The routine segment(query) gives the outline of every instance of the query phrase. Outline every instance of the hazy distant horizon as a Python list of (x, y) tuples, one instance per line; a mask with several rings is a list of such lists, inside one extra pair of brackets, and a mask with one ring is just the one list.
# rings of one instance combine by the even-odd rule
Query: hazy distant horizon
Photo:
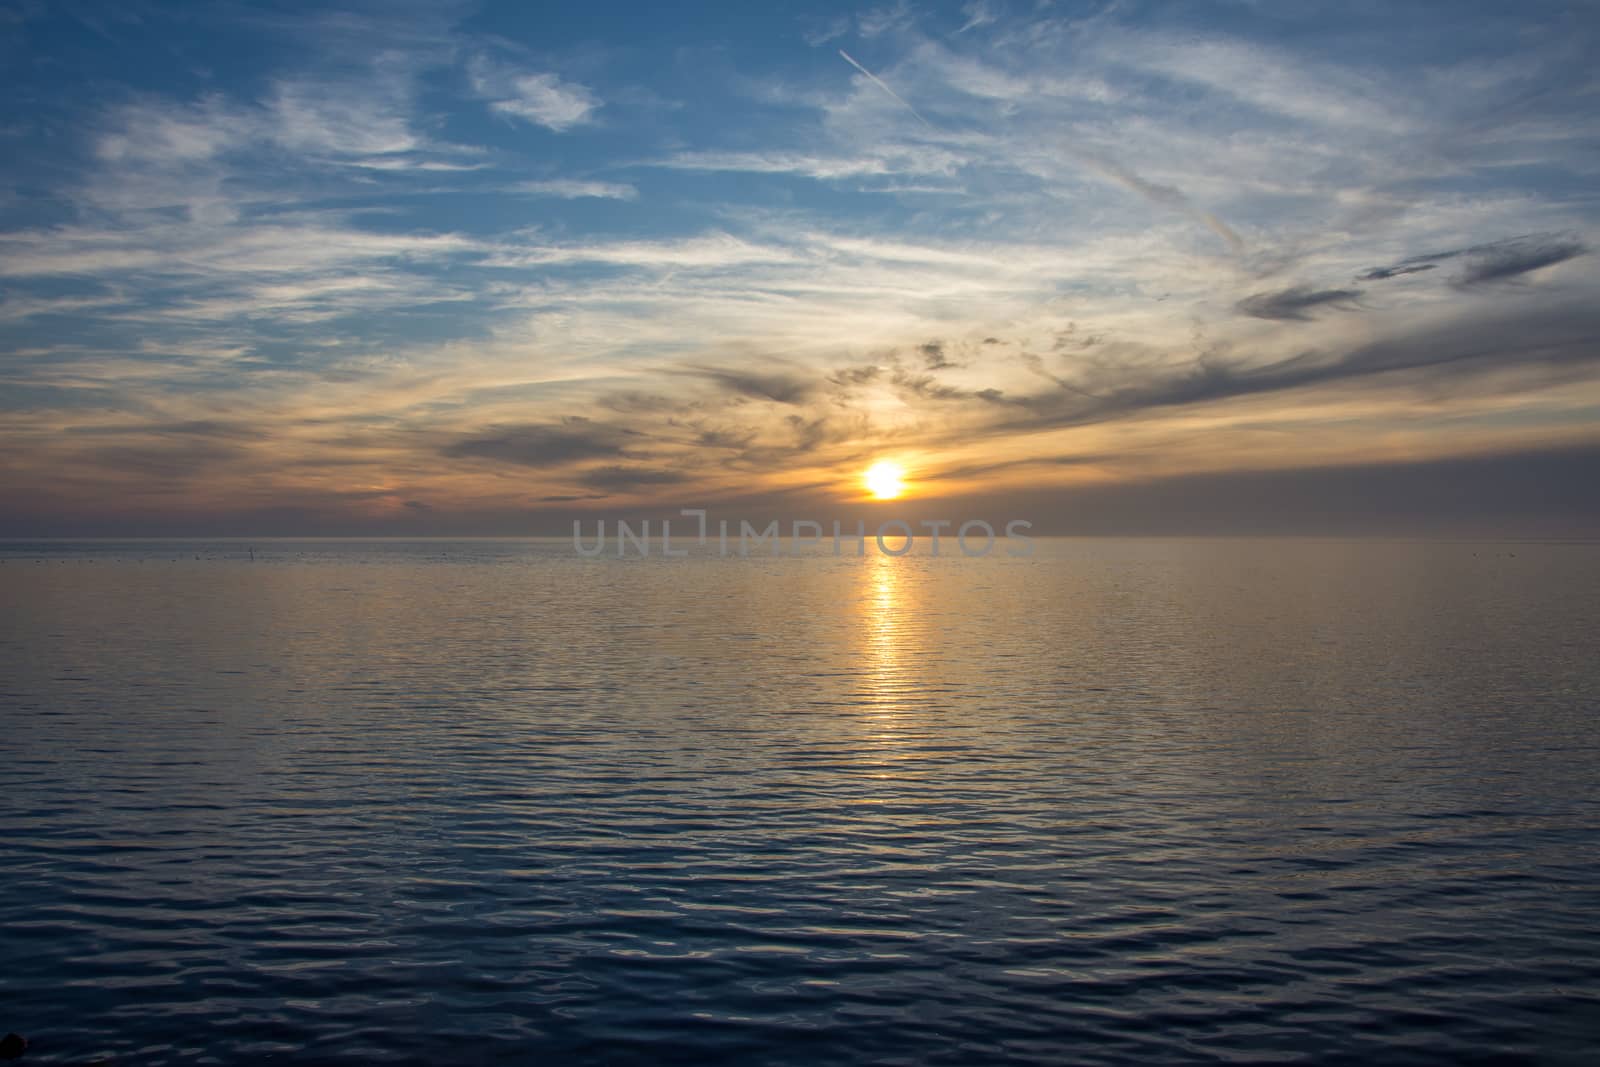
[(774, 519), (784, 526), (795, 520), (864, 522), (983, 519), (998, 524), (1017, 518), (1031, 522), (1036, 536), (1321, 536), (1467, 538), (1489, 537), (1588, 538), (1600, 536), (1600, 496), (1592, 488), (1593, 471), (1600, 470), (1600, 447), (1380, 466), (1239, 472), (1065, 491), (1057, 490), (845, 503), (821, 492), (775, 500), (770, 494), (720, 500), (690, 498), (654, 506), (604, 501), (584, 510), (531, 507), (527, 512), (460, 516), (415, 510), (395, 519), (354, 521), (290, 510), (259, 515), (91, 516), (32, 521), (15, 515), (0, 515), (0, 538), (235, 537), (570, 537), (574, 520), (591, 530), (598, 519), (671, 519), (684, 530), (680, 507), (704, 507), (715, 516), (764, 524)]

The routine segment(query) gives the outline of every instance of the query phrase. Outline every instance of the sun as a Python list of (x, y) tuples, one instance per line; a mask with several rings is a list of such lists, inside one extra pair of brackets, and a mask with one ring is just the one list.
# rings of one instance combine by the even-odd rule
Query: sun
[(903, 471), (898, 465), (887, 461), (876, 462), (865, 472), (864, 481), (867, 488), (876, 499), (885, 500), (895, 499), (904, 492)]

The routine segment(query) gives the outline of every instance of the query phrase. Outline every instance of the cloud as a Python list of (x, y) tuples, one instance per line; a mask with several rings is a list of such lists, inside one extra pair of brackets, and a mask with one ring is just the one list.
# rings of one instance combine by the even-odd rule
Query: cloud
[(843, 36), (851, 31), (853, 23), (848, 16), (840, 15), (825, 19), (815, 15), (803, 14), (799, 18), (806, 27), (802, 34), (803, 40), (809, 45), (816, 47)]
[(587, 471), (579, 479), (584, 485), (594, 488), (608, 490), (627, 490), (644, 487), (677, 484), (687, 481), (689, 476), (680, 471), (664, 469), (611, 466)]
[(696, 443), (705, 447), (741, 451), (749, 448), (755, 442), (756, 434), (754, 430), (734, 430), (715, 428), (706, 428), (698, 431), (696, 438)]
[(925, 369), (932, 371), (959, 367), (959, 364), (948, 359), (946, 353), (944, 344), (938, 341), (925, 343), (917, 347), (924, 361)]
[(1548, 235), (1537, 235), (1505, 241), (1466, 250), (1466, 267), (1454, 281), (1457, 286), (1466, 287), (1510, 279), (1581, 256), (1589, 250), (1578, 240)]
[(802, 152), (782, 149), (759, 151), (705, 151), (683, 152), (668, 158), (650, 162), (648, 166), (682, 170), (768, 174), (792, 174), (825, 181), (856, 177), (918, 176), (923, 177), (948, 177), (960, 163), (959, 157), (950, 151), (932, 146), (877, 145), (862, 148), (859, 153), (848, 155)]
[(625, 447), (635, 436), (631, 431), (593, 422), (583, 417), (572, 417), (555, 424), (533, 424), (502, 427), (469, 436), (446, 445), (441, 451), (446, 457), (487, 459), (534, 468), (557, 467), (589, 459), (622, 457), (628, 455)]
[(511, 246), (485, 259), (485, 266), (517, 268), (543, 265), (597, 263), (622, 267), (712, 269), (761, 263), (780, 263), (795, 260), (795, 254), (783, 248), (756, 245), (724, 233), (715, 233), (693, 238), (659, 241), (619, 241), (564, 245), (536, 245), (525, 248)]
[(236, 109), (220, 96), (211, 95), (189, 105), (161, 101), (127, 106), (116, 110), (109, 117), (109, 129), (96, 139), (95, 154), (107, 163), (144, 162), (186, 163), (210, 160), (262, 132), (260, 116)]
[(555, 179), (551, 180), (519, 182), (509, 187), (507, 191), (530, 196), (569, 199), (609, 199), (629, 201), (637, 199), (639, 190), (628, 184), (597, 181)]
[(422, 146), (410, 128), (410, 105), (406, 85), (393, 79), (378, 79), (358, 86), (301, 81), (280, 82), (269, 105), (273, 121), (272, 138), (293, 151), (351, 156), (369, 156), (408, 152)]
[(1185, 193), (1177, 187), (1147, 180), (1125, 167), (1111, 160), (1102, 157), (1085, 159), (1085, 165), (1129, 189), (1153, 203), (1178, 209), (1205, 225), (1225, 241), (1236, 255), (1244, 250), (1243, 241), (1233, 229), (1213, 213), (1196, 207)]
[(1064, 380), (1057, 389), (1043, 393), (987, 398), (1000, 405), (1030, 412), (1021, 418), (1003, 418), (987, 427), (990, 433), (1013, 433), (1055, 426), (1085, 425), (1150, 411), (1348, 382), (1374, 382), (1382, 375), (1405, 372), (1416, 382), (1455, 380), (1468, 373), (1531, 371), (1555, 383), (1565, 379), (1568, 368), (1600, 363), (1600, 308), (1577, 302), (1544, 302), (1496, 314), (1462, 315), (1333, 352), (1304, 351), (1259, 362), (1205, 356), (1179, 367), (1114, 366), (1092, 392)]
[(18, 321), (38, 316), (80, 315), (87, 311), (126, 305), (128, 299), (118, 296), (71, 297), (7, 297), (0, 299), (0, 322)]
[(401, 153), (356, 159), (348, 161), (349, 166), (378, 171), (432, 173), (438, 174), (463, 173), (486, 169), (488, 164), (480, 162), (465, 162), (457, 160), (424, 158), (414, 154)]
[(1547, 233), (1526, 235), (1443, 252), (1411, 256), (1391, 266), (1371, 269), (1357, 276), (1358, 280), (1376, 281), (1435, 269), (1438, 264), (1459, 258), (1466, 261), (1465, 267), (1451, 282), (1460, 289), (1487, 283), (1506, 280), (1576, 258), (1590, 251), (1582, 241), (1569, 235)]
[(996, 6), (988, 0), (970, 0), (960, 8), (967, 20), (956, 33), (962, 33), (994, 23), (998, 17)]
[(1371, 282), (1433, 270), (1437, 268), (1437, 263), (1429, 261), (1430, 256), (1420, 259), (1406, 260), (1389, 267), (1372, 268), (1357, 275), (1355, 280)]
[(817, 385), (814, 379), (796, 374), (779, 372), (767, 373), (719, 368), (701, 367), (694, 370), (728, 392), (743, 397), (790, 405), (802, 403), (810, 397)]
[(96, 275), (145, 270), (167, 276), (214, 282), (220, 274), (303, 273), (350, 268), (367, 262), (405, 257), (419, 261), (476, 250), (483, 246), (453, 234), (387, 233), (309, 222), (232, 227), (158, 225), (136, 228), (89, 229), (66, 227), (0, 236), (0, 276)]
[(836, 385), (847, 387), (855, 387), (865, 385), (878, 380), (882, 374), (883, 368), (877, 365), (866, 365), (862, 366), (841, 368), (828, 376), (828, 381)]
[(1114, 483), (1092, 483), (1065, 489), (1011, 491), (971, 501), (963, 513), (980, 514), (1008, 511), (1027, 515), (1040, 533), (1087, 535), (1186, 535), (1236, 533), (1343, 535), (1391, 534), (1562, 537), (1600, 534), (1600, 495), (1591, 492), (1595, 471), (1600, 468), (1600, 449), (1591, 444), (1549, 448), (1489, 449), (1470, 455), (1438, 458), (1393, 457), (1387, 461), (1188, 473)]
[(210, 468), (228, 464), (242, 458), (246, 454), (242, 448), (220, 442), (188, 441), (174, 444), (145, 444), (126, 442), (112, 447), (96, 448), (77, 457), (86, 464), (122, 475), (170, 483), (185, 482), (201, 477)]
[(856, 15), (858, 31), (862, 37), (870, 38), (907, 27), (914, 21), (914, 12), (906, 0), (895, 0), (895, 3), (862, 10)]
[(589, 88), (581, 84), (563, 81), (555, 72), (517, 73), (479, 56), (469, 65), (469, 72), (475, 91), (486, 100), (493, 111), (559, 132), (593, 121), (592, 115), (602, 105)]
[(1245, 103), (1269, 115), (1277, 115), (1316, 127), (1345, 133), (1354, 130), (1403, 135), (1412, 126), (1402, 95), (1387, 90), (1380, 79), (1363, 70), (1317, 63), (1264, 42), (1217, 37), (1182, 39), (1154, 37), (1127, 40), (1120, 56), (1126, 62), (1159, 76), (1201, 87), (1217, 95)]
[(1308, 287), (1298, 286), (1281, 290), (1257, 293), (1236, 303), (1237, 310), (1246, 315), (1260, 319), (1304, 321), (1309, 319), (1311, 310), (1325, 306), (1346, 307), (1359, 298), (1360, 290), (1346, 289), (1313, 290)]

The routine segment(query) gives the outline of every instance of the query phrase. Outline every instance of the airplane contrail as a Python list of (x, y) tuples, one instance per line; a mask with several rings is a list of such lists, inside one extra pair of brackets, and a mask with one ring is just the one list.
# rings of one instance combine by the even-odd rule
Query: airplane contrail
[(937, 129), (910, 104), (883, 81), (842, 49), (838, 49), (839, 55), (892, 98), (904, 107), (924, 125), (931, 130)]
[(1209, 228), (1226, 243), (1235, 254), (1242, 255), (1245, 251), (1244, 242), (1232, 228), (1218, 216), (1197, 206), (1179, 188), (1150, 181), (1109, 158), (1072, 153), (1086, 167), (1137, 193), (1151, 202), (1177, 209)]

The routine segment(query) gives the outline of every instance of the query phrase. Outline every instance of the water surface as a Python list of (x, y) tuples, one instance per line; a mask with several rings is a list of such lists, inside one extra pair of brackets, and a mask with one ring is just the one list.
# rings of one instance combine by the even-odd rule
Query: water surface
[(114, 1056), (120, 1064), (608, 1062), (914, 1064), (1251, 1062), (1582, 1063), (1600, 1042), (1600, 547), (1592, 544), (1038, 540), (1034, 557), (576, 559), (569, 541), (0, 543), (0, 859), (0, 1027), (28, 1034), (41, 1064)]

